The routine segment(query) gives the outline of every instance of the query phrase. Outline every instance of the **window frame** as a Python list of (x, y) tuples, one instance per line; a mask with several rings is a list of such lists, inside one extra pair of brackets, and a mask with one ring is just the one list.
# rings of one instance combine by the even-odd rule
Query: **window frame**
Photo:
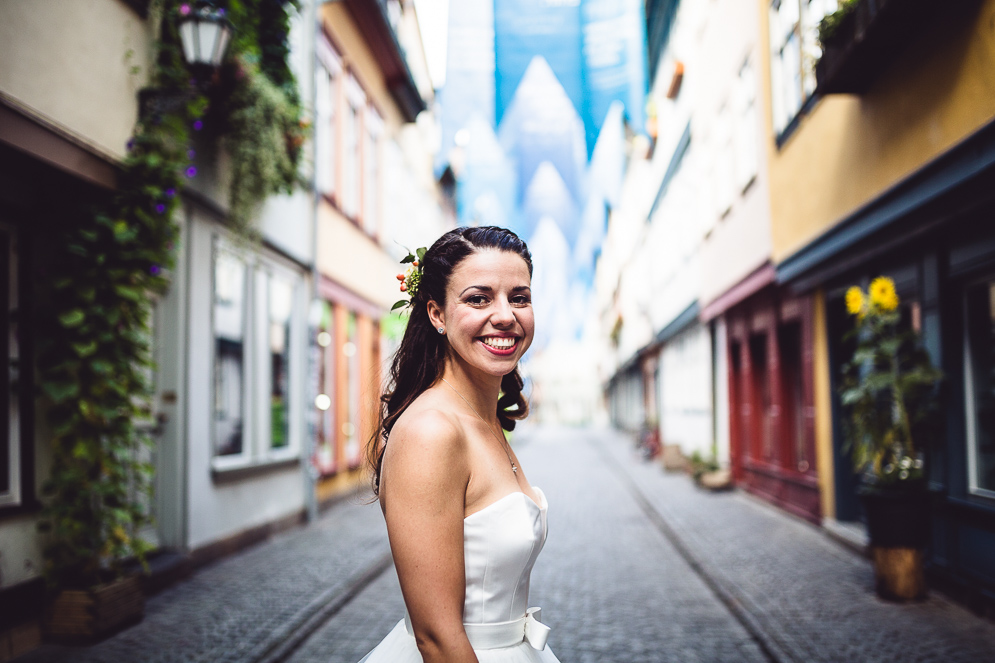
[[(963, 297), (963, 360), (965, 436), (965, 446), (967, 479), (966, 486), (968, 495), (989, 500), (995, 500), (995, 489), (978, 487), (978, 459), (976, 383), (974, 377), (975, 372), (972, 342), (970, 328), (969, 291), (977, 286), (995, 288), (995, 274), (990, 274), (984, 277), (973, 280), (965, 286)], [(989, 311), (989, 316), (994, 312)]]
[(345, 90), (345, 110), (343, 120), (343, 130), (342, 151), (343, 155), (341, 209), (352, 220), (357, 221), (362, 213), (363, 195), (362, 179), (363, 171), (364, 116), (366, 112), (367, 96), (360, 83), (353, 73), (349, 72), (344, 78)]
[(0, 494), (0, 509), (23, 506), (25, 487), (22, 464), (22, 432), (20, 424), (21, 403), (13, 384), (18, 378), (16, 363), (20, 355), (20, 330), (16, 322), (19, 303), (19, 265), (17, 247), (17, 233), (15, 228), (0, 222), (0, 251), (7, 255), (7, 271), (0, 279), (0, 328), (4, 329), (0, 344), (0, 371), (3, 375), (4, 384), (0, 392), (0, 453), (5, 454), (7, 466), (7, 489)]
[[(253, 423), (251, 415), (249, 386), (252, 382), (251, 365), (252, 331), (250, 302), (252, 295), (251, 274), (252, 276), (251, 262), (246, 255), (238, 251), (228, 242), (216, 235), (212, 238), (211, 283), (211, 318), (210, 322), (211, 354), (210, 363), (212, 375), (211, 388), (212, 415), (211, 422), (211, 454), (212, 466), (216, 469), (223, 469), (229, 467), (241, 467), (248, 463), (252, 457), (251, 446)], [(218, 258), (222, 251), (238, 259), (243, 266), (242, 295), (242, 366), (241, 405), (242, 433), (241, 450), (235, 454), (218, 454), (219, 443), (215, 426), (218, 378), (217, 373), (217, 316), (215, 300), (217, 293), (217, 266)]]
[[(778, 147), (793, 132), (801, 116), (808, 111), (816, 97), (815, 64), (821, 55), (821, 49), (817, 42), (817, 29), (819, 21), (838, 7), (838, 0), (769, 0), (767, 16), (768, 26), (768, 49), (770, 66), (771, 122)], [(797, 40), (797, 64), (797, 70), (793, 77), (797, 87), (793, 92), (797, 94), (797, 107), (789, 108), (781, 91), (786, 90), (783, 69), (783, 52), (793, 38)], [(796, 16), (790, 30), (784, 31), (779, 12), (784, 3), (792, 3), (796, 8)], [(816, 3), (821, 9), (813, 9)]]
[[(341, 116), (340, 99), (344, 76), (341, 56), (325, 35), (319, 35), (316, 56), (318, 62), (315, 85), (315, 116), (317, 132), (316, 141), (316, 181), (320, 193), (334, 197), (340, 190), (338, 179), (340, 172), (338, 165), (339, 153), (338, 148), (342, 142), (339, 130), (339, 123)], [(324, 76), (328, 87), (323, 91), (318, 81)]]
[(382, 203), (381, 188), (383, 164), (382, 150), (383, 121), (375, 106), (367, 105), (363, 122), (362, 175), (361, 189), (362, 205), (362, 226), (365, 232), (373, 238), (379, 235), (382, 223)]
[[(216, 455), (217, 446), (212, 418), (211, 471), (222, 473), (262, 465), (278, 464), (299, 458), (304, 437), (307, 433), (304, 408), (306, 371), (306, 330), (303, 273), (276, 257), (259, 253), (239, 251), (231, 241), (219, 234), (213, 236), (212, 258), (211, 365), (212, 369), (211, 402), (215, 403), (217, 382), (214, 376), (216, 346), (215, 335), (216, 325), (213, 296), (215, 286), (217, 255), (222, 251), (235, 255), (245, 266), (243, 331), (244, 335), (242, 396), (243, 400), (243, 431), (242, 450), (239, 454)], [(270, 280), (275, 276), (287, 281), (291, 288), (291, 305), (288, 340), (287, 416), (288, 420), (287, 445), (272, 447), (270, 402), (272, 385), (269, 318)]]

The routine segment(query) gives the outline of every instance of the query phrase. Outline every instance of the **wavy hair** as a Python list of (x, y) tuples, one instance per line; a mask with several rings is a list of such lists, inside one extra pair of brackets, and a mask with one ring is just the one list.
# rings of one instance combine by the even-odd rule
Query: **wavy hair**
[[(531, 255), (524, 241), (510, 230), (493, 226), (456, 228), (442, 235), (426, 252), (421, 261), (421, 281), (411, 305), (411, 313), (399, 347), (392, 360), (387, 384), (380, 400), (378, 424), (368, 444), (367, 459), (372, 471), (372, 485), (375, 496), (379, 494), (380, 472), (387, 439), (396, 421), (415, 399), (441, 378), (450, 347), (447, 338), (436, 331), (428, 316), (427, 305), (430, 300), (444, 307), (449, 280), (455, 267), (467, 257), (482, 250), (497, 250), (515, 253), (527, 263), (530, 278), (533, 271)], [(514, 430), (516, 421), (527, 417), (528, 404), (522, 392), (524, 384), (517, 368), (502, 378), (501, 395), (497, 403), (497, 416), (503, 430)]]

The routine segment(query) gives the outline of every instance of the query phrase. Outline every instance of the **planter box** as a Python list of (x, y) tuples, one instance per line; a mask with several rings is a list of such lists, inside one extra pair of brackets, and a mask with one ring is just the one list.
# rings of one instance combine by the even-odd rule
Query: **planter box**
[(844, 20), (835, 34), (823, 46), (823, 55), (816, 64), (817, 94), (861, 94), (867, 92), (879, 75), (901, 55), (921, 35), (938, 20), (977, 3), (973, 0), (952, 0), (947, 3), (938, 3), (927, 0), (860, 0), (852, 13)]
[(52, 639), (62, 641), (90, 641), (99, 639), (124, 626), (141, 620), (144, 613), (144, 597), (137, 577), (132, 576), (86, 590), (63, 590), (55, 597), (46, 614), (45, 625), (46, 635)]

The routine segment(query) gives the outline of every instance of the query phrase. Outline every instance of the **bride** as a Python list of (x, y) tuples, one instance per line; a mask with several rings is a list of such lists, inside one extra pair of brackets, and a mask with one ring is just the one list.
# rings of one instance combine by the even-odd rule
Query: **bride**
[(461, 227), (445, 234), (413, 262), (400, 287), (410, 295), (411, 314), (391, 368), (389, 384), (381, 400), (387, 406), (368, 450), (375, 490), (385, 517), (392, 553), (406, 608), (406, 616), (361, 663), (478, 662), (485, 663), (558, 662), (545, 643), (549, 629), (540, 622), (540, 610), (528, 607), (529, 575), (546, 537), (546, 501), (542, 491), (530, 485), (503, 433), (528, 414), (517, 364), (533, 339), (534, 323), (530, 289), (532, 269), (531, 256), (524, 242), (509, 230), (495, 227)]

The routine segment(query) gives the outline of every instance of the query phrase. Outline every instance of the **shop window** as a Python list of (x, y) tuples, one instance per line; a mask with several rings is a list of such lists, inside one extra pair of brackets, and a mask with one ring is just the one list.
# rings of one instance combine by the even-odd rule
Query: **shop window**
[(754, 413), (750, 448), (752, 457), (770, 460), (773, 456), (773, 424), (772, 417), (773, 402), (769, 372), (767, 337), (764, 333), (750, 336), (749, 343), (752, 383), (752, 412)]
[(17, 256), (14, 233), (6, 226), (0, 223), (0, 253), (4, 258), (0, 272), (0, 373), (3, 377), (0, 381), (0, 506), (21, 504), (21, 485), (18, 382), (17, 283)]
[(245, 261), (235, 254), (216, 244), (215, 248), (213, 316), (214, 352), (214, 453), (218, 456), (238, 456), (246, 452), (243, 437), (244, 428), (246, 305), (247, 267)]
[(214, 421), (214, 453), (218, 469), (282, 459), (294, 454), (301, 432), (300, 409), (295, 388), (302, 380), (297, 356), (303, 353), (295, 342), (301, 329), (299, 310), (300, 275), (260, 255), (240, 254), (219, 240), (215, 244), (213, 321)]
[(316, 463), (320, 472), (324, 475), (333, 474), (337, 469), (338, 458), (335, 427), (336, 410), (335, 406), (336, 398), (335, 378), (337, 369), (334, 318), (331, 306), (327, 303), (323, 303), (322, 322), (316, 339), (319, 350), (319, 368), (318, 375), (319, 387), (315, 405), (318, 411)]
[(995, 499), (995, 278), (981, 283), (967, 289), (966, 302), (965, 384), (968, 449), (968, 487), (972, 494)]
[(812, 461), (808, 453), (805, 429), (805, 409), (803, 367), (802, 332), (801, 323), (791, 322), (781, 326), (779, 333), (780, 363), (782, 386), (783, 420), (783, 433), (788, 436), (788, 446), (791, 455), (787, 462), (800, 472), (808, 472)]
[(357, 313), (349, 312), (347, 316), (346, 331), (346, 337), (342, 352), (347, 373), (347, 419), (343, 424), (343, 433), (346, 441), (345, 448), (345, 454), (350, 466), (356, 466), (360, 461), (361, 446), (360, 437), (360, 364), (359, 323)]
[(270, 448), (281, 448), (289, 446), (290, 424), (290, 398), (289, 381), (291, 357), (290, 353), (294, 287), (290, 280), (274, 275), (268, 275), (268, 312), (270, 406)]
[(821, 50), (817, 41), (817, 26), (823, 17), (838, 7), (838, 0), (772, 0), (769, 9), (769, 30), (771, 57), (771, 83), (773, 126), (776, 134), (781, 135), (798, 114), (816, 89), (815, 65), (821, 55)]

